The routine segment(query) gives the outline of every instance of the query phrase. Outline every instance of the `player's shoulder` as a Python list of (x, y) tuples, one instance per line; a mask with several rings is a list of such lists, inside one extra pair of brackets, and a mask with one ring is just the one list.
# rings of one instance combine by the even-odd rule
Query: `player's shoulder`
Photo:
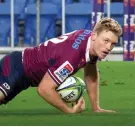
[(85, 34), (89, 34), (93, 31), (86, 29), (78, 29), (80, 30), (75, 30), (71, 32), (64, 34), (66, 35), (79, 34), (83, 34), (81, 33)]
[(82, 29), (74, 31), (79, 34), (83, 34), (81, 33), (85, 34), (89, 34), (93, 31), (86, 29)]
[(69, 39), (74, 40), (75, 40), (78, 39), (76, 40), (80, 39), (78, 40), (83, 39), (88, 36), (91, 36), (91, 32), (93, 31), (85, 29), (79, 29), (81, 30), (76, 30), (70, 33), (65, 34), (68, 35), (66, 34), (70, 35)]

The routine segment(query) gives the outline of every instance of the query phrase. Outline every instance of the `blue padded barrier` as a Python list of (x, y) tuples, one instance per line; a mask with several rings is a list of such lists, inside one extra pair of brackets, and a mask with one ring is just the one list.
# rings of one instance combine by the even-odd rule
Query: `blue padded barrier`
[[(47, 3), (42, 3), (40, 7), (40, 41), (43, 42), (47, 39), (51, 38), (56, 36), (55, 29), (56, 17), (57, 11), (57, 7), (55, 5)], [(25, 43), (29, 45), (36, 45), (36, 30), (37, 32), (36, 27), (36, 4), (30, 4), (27, 8), (26, 13), (25, 30)]]
[(66, 32), (70, 32), (74, 30), (81, 29), (91, 29), (91, 19), (92, 15), (91, 17), (92, 11), (92, 4), (80, 3), (76, 3), (72, 4), (66, 5)]
[[(9, 39), (11, 31), (11, 21), (10, 14), (11, 12), (10, 7), (10, 3), (4, 3), (0, 4), (0, 29), (1, 27), (0, 32), (0, 46), (10, 46), (9, 43), (8, 39)], [(18, 20), (19, 16), (21, 10), (19, 6), (15, 5), (14, 8), (14, 44), (17, 45), (18, 41), (18, 26), (17, 28), (18, 24)]]

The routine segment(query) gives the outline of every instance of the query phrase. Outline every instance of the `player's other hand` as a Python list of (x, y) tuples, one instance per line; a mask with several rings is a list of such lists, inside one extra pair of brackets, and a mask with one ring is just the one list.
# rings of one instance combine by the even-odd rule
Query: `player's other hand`
[(78, 101), (73, 107), (74, 113), (80, 113), (85, 110), (85, 101), (83, 97), (81, 97)]
[(93, 112), (102, 113), (117, 113), (115, 111), (111, 110), (107, 110), (99, 108), (100, 109), (93, 110)]

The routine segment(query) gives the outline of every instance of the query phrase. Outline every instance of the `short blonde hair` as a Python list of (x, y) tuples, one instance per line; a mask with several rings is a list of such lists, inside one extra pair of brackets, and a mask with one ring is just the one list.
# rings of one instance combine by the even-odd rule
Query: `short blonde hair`
[(115, 19), (104, 17), (106, 18), (102, 18), (99, 22), (97, 22), (93, 30), (93, 32), (97, 32), (97, 34), (99, 34), (104, 30), (112, 31), (114, 33), (118, 36), (121, 36), (122, 32), (122, 28), (117, 21), (113, 20)]

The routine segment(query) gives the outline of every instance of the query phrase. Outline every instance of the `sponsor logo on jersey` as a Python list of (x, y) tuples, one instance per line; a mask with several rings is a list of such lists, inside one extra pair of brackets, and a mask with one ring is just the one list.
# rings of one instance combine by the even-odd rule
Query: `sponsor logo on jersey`
[(62, 82), (73, 72), (73, 68), (71, 64), (67, 61), (61, 65), (56, 71), (54, 71), (55, 76)]
[(85, 30), (83, 33), (79, 34), (72, 45), (72, 48), (77, 49), (78, 49), (80, 45), (82, 42), (82, 41), (86, 40), (86, 36), (92, 32), (89, 30)]

